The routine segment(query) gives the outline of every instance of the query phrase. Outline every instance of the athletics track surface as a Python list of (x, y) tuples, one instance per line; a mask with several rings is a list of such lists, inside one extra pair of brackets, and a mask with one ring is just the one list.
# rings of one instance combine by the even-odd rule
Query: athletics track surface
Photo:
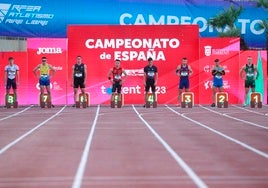
[(42, 109), (36, 106), (19, 107), (18, 109), (0, 109), (0, 187), (11, 188), (71, 187), (76, 188), (82, 187), (105, 188), (169, 188), (216, 187), (255, 188), (268, 187), (268, 106), (264, 105), (261, 109), (242, 108), (231, 104), (228, 109), (212, 108), (208, 106), (196, 106), (191, 109), (164, 105), (157, 108), (143, 108), (139, 105), (130, 105), (117, 109), (112, 109), (107, 106), (94, 106), (84, 109), (78, 109), (67, 106), (59, 106), (49, 109)]

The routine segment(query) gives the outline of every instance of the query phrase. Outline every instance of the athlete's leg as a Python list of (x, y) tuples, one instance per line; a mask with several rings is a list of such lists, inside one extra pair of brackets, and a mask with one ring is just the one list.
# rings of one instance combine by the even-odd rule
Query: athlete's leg
[(85, 79), (81, 80), (80, 86), (81, 92), (83, 96), (83, 101), (87, 100), (86, 99), (86, 95), (85, 88), (84, 80)]
[(43, 101), (44, 93), (44, 87), (46, 86), (40, 85), (40, 96)]
[(10, 92), (11, 84), (10, 79), (7, 79), (6, 86), (6, 94), (8, 95)]
[(248, 95), (250, 88), (249, 87), (245, 87), (244, 101), (244, 107), (247, 103)]
[(77, 99), (78, 88), (74, 88), (74, 103), (76, 103)]
[(178, 103), (179, 102), (180, 104), (181, 100), (181, 95), (183, 91), (184, 90), (179, 88)]
[(17, 86), (16, 81), (14, 78), (12, 82), (12, 87), (15, 101), (17, 101)]
[(211, 106), (214, 107), (215, 107), (215, 100), (216, 88), (214, 85), (212, 88), (212, 100), (213, 102)]
[(45, 87), (46, 87), (47, 94), (50, 100), (50, 103), (52, 101), (51, 96), (51, 94), (50, 85), (46, 85)]
[[(145, 87), (145, 98), (144, 99), (146, 105), (147, 102), (147, 96), (150, 89), (150, 85), (148, 81), (147, 80)], [(145, 105), (144, 106), (145, 108)]]

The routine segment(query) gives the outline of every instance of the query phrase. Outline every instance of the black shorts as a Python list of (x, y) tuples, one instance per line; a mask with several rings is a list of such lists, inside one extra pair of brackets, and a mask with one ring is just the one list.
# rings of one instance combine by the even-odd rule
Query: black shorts
[(255, 80), (245, 80), (245, 88), (255, 88)]
[(119, 83), (121, 82), (114, 82), (112, 86), (112, 91), (113, 93), (117, 91), (117, 93), (121, 93), (122, 84)]
[(179, 89), (184, 89), (182, 88), (189, 89), (189, 80), (190, 79), (181, 77), (179, 85)]
[(12, 89), (17, 89), (16, 79), (15, 78), (13, 79), (9, 79), (8, 77), (6, 85), (6, 89), (10, 89), (12, 86)]
[(74, 84), (73, 82), (74, 88), (80, 88), (78, 87), (82, 88), (85, 88), (84, 79), (85, 78), (74, 78)]
[(156, 89), (155, 84), (155, 80), (151, 79), (147, 79), (145, 89), (146, 92), (150, 92), (149, 91), (151, 87), (151, 91), (154, 93)]

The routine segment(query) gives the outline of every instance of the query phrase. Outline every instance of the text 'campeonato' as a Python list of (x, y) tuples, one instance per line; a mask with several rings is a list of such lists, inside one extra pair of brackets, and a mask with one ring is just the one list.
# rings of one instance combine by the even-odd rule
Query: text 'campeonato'
[(104, 48), (124, 48), (128, 49), (135, 48), (133, 49), (146, 48), (153, 49), (157, 48), (161, 49), (162, 48), (169, 48), (167, 47), (174, 48), (178, 48), (180, 44), (180, 43), (179, 39), (175, 38), (170, 38), (172, 39), (166, 38), (146, 39), (141, 39), (135, 38), (137, 39), (87, 39), (85, 42), (85, 46), (90, 49)]

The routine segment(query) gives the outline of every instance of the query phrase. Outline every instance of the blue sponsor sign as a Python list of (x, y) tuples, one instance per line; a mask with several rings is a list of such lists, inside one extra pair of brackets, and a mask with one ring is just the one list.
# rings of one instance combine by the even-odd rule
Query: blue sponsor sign
[(227, 2), (223, 0), (216, 1), (214, 0), (206, 0), (202, 1), (194, 0), (190, 1), (182, 0), (134, 0), (130, 1), (124, 0), (108, 0), (88, 1), (78, 0), (74, 1), (68, 0), (51, 1), (47, 0), (29, 0), (25, 1), (15, 0), (0, 0), (0, 36), (38, 37), (63, 38), (67, 37), (67, 27), (71, 24), (105, 24), (128, 25), (157, 25), (180, 24), (199, 24), (200, 37), (217, 37), (217, 31), (209, 26), (207, 21), (232, 5), (237, 7), (242, 5), (244, 9), (242, 13), (236, 22), (236, 27), (240, 29), (242, 34), (245, 39), (248, 46), (252, 47), (261, 48), (265, 48), (265, 32), (257, 27), (260, 21), (268, 18), (268, 13), (264, 9), (256, 7), (256, 2), (248, 2), (240, 3), (240, 1), (233, 1), (234, 3)]

